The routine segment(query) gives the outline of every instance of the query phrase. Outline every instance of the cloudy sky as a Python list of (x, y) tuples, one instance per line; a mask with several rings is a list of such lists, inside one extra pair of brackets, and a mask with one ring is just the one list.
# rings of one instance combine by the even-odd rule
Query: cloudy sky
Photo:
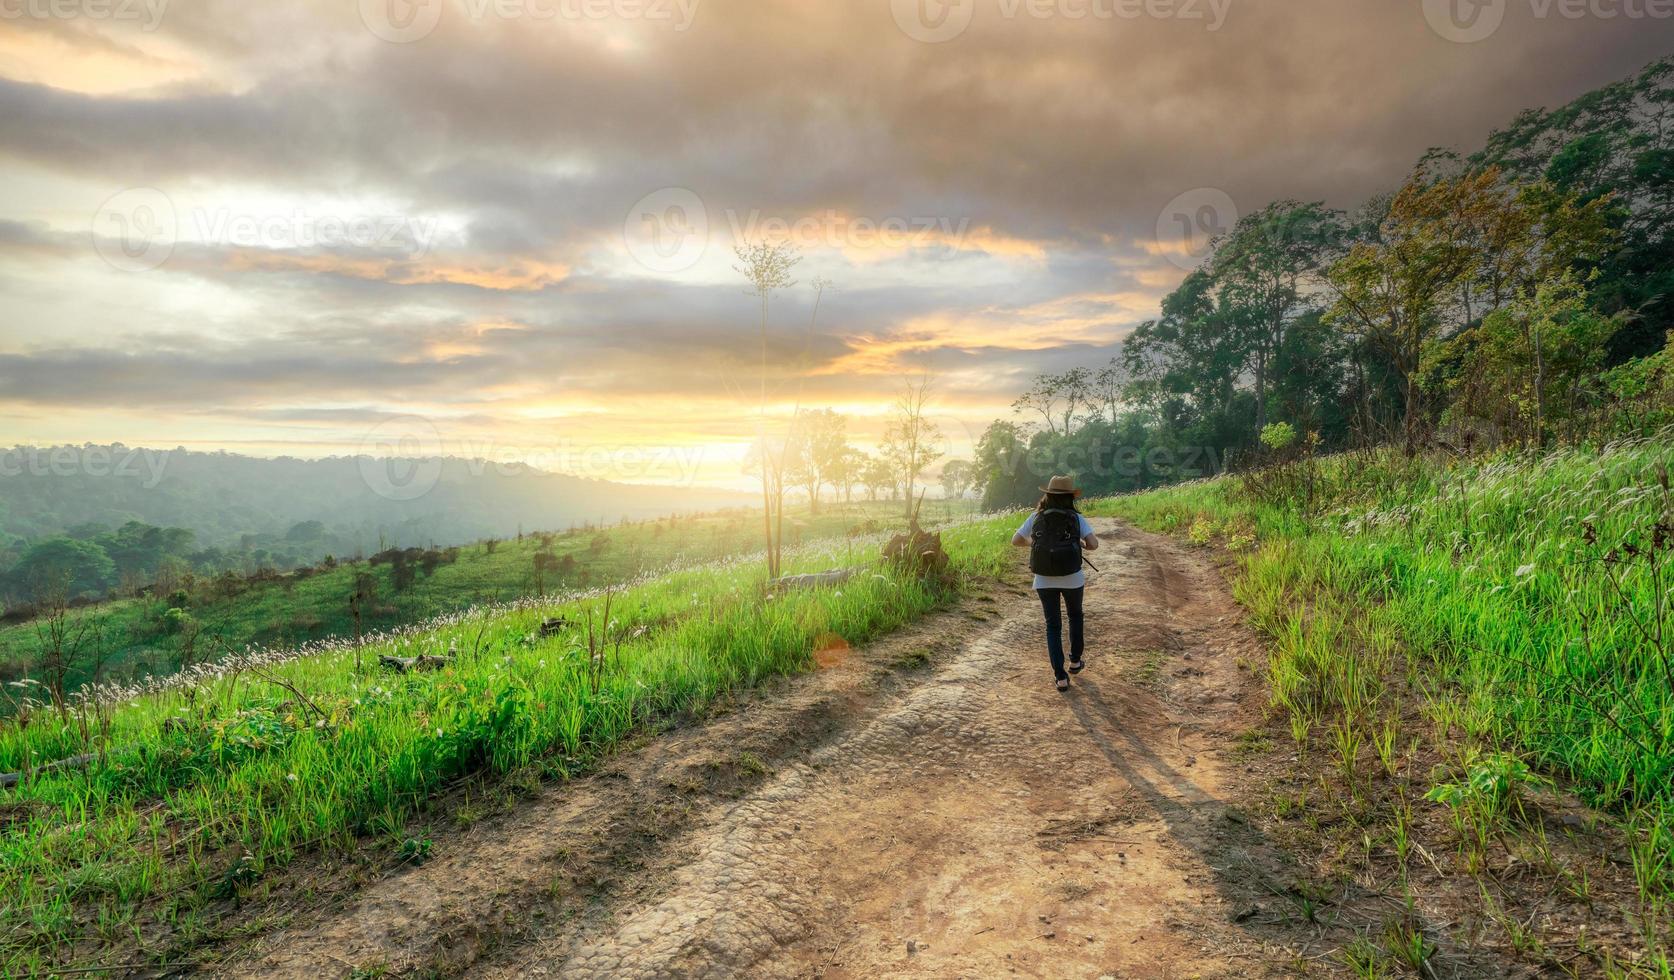
[(859, 442), (874, 439), (901, 380), (928, 372), (955, 453), (1039, 371), (1103, 363), (1190, 266), (1205, 234), (1277, 197), (1318, 198), (1345, 209), (1396, 183), (1428, 146), (1473, 147), (1522, 108), (1554, 105), (1635, 70), (1674, 47), (1663, 0), (768, 0), (0, 0), (0, 444), (93, 441), (316, 456), (394, 445), (499, 456), (653, 481), (673, 478), (644, 462), (664, 447), (704, 448), (704, 482), (737, 483), (760, 386), (760, 313), (733, 267), (739, 240), (789, 240), (802, 256), (792, 286), (773, 298), (768, 327), (772, 397), (782, 414), (797, 400), (849, 412)]

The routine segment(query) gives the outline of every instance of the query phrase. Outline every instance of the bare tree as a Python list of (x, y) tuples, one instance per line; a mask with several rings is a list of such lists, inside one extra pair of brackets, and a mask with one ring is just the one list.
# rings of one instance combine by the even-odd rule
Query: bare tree
[(355, 574), (353, 590), (347, 600), (355, 626), (356, 637), (355, 648), (355, 674), (360, 674), (362, 667), (361, 649), (364, 643), (363, 636), (363, 614), (375, 603), (377, 585), (376, 578), (368, 572), (360, 572)]
[(1093, 374), (1089, 390), (1090, 402), (1109, 416), (1110, 423), (1115, 423), (1122, 404), (1126, 398), (1128, 388), (1135, 378), (1120, 356), (1111, 358), (1107, 365)]
[(1093, 405), (1093, 374), (1085, 368), (1076, 367), (1060, 375), (1045, 375), (1037, 377), (1029, 389), (1012, 403), (1013, 411), (1019, 414), (1038, 413), (1046, 423), (1049, 433), (1070, 435), (1079, 408)]
[(546, 595), (545, 586), (546, 578), (549, 573), (555, 573), (559, 571), (560, 565), (559, 559), (552, 551), (544, 549), (534, 554), (532, 562), (532, 573), (534, 580), (535, 590), (538, 596), (542, 597)]
[(909, 517), (912, 512), (918, 476), (944, 454), (934, 446), (941, 434), (934, 422), (926, 416), (932, 385), (928, 375), (923, 375), (916, 381), (907, 381), (896, 401), (895, 418), (886, 431), (883, 453), (892, 465), (907, 502)]
[[(774, 446), (768, 432), (768, 322), (771, 295), (796, 284), (790, 272), (801, 259), (789, 243), (743, 243), (734, 248), (740, 264), (735, 267), (749, 285), (748, 295), (758, 298), (760, 306), (760, 346), (761, 358), (757, 452), (761, 469), (764, 511), (764, 538), (769, 575), (777, 578), (781, 564), (785, 489), (785, 471), (790, 442), (788, 435)], [(815, 296), (808, 329), (810, 340), (824, 292), (829, 284), (817, 277), (814, 281)]]
[(34, 623), (38, 644), (38, 652), (34, 670), (50, 696), (54, 707), (61, 716), (67, 713), (70, 681), (78, 662), (90, 643), (94, 648), (95, 661), (92, 672), (95, 680), (103, 665), (96, 620), (93, 616), (79, 615), (72, 610), (70, 600), (70, 574), (65, 571), (41, 576), (33, 587), (39, 611)]

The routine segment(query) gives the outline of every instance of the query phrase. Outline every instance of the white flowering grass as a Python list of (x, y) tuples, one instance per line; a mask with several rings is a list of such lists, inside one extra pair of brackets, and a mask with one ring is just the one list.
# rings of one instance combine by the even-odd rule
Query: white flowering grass
[[(424, 798), (462, 776), (540, 766), (558, 775), (583, 768), (622, 737), (649, 722), (701, 705), (721, 692), (808, 667), (817, 636), (834, 633), (856, 644), (897, 628), (946, 599), (946, 594), (885, 568), (846, 581), (842, 591), (815, 589), (776, 595), (765, 592), (759, 556), (743, 555), (632, 582), (612, 592), (606, 629), (603, 594), (591, 592), (477, 608), (371, 638), (359, 652), (364, 669), (356, 675), (353, 643), (339, 641), (290, 650), (260, 650), (139, 687), (89, 689), (64, 716), (37, 706), (25, 724), (0, 729), (0, 771), (23, 771), (84, 752), (97, 753), (91, 765), (40, 771), (10, 794), (0, 836), (0, 974), (32, 976), (85, 951), (94, 926), (117, 942), (137, 916), (165, 920), (249, 882), (308, 847), (353, 846), (359, 833), (397, 833)], [(962, 522), (944, 532), (957, 571), (987, 576), (1002, 569), (1014, 516)], [(879, 539), (818, 542), (787, 554), (789, 572), (814, 571), (873, 560)], [(440, 672), (397, 674), (376, 667), (378, 655), (412, 657), (423, 653), (454, 657)], [(542, 637), (540, 623), (551, 616), (568, 620), (557, 635)], [(586, 622), (610, 641), (588, 647)]]
[(1288, 711), (1299, 740), (1343, 722), (1370, 725), (1394, 697), (1391, 681), (1423, 688), (1438, 725), (1460, 750), (1509, 748), (1545, 771), (1565, 776), (1594, 803), (1633, 816), (1638, 840), (1650, 842), (1632, 855), (1643, 879), (1674, 887), (1674, 538), (1650, 561), (1659, 523), (1674, 524), (1662, 475), (1674, 466), (1674, 432), (1652, 438), (1542, 454), (1506, 453), (1470, 461), (1406, 460), (1396, 453), (1343, 455), (1321, 463), (1325, 513), (1306, 516), (1252, 502), (1232, 477), (1101, 503), (1100, 510), (1181, 532), (1199, 522), (1254, 524), (1262, 546), (1243, 555), (1239, 597), (1272, 640), (1269, 673), (1275, 701)]

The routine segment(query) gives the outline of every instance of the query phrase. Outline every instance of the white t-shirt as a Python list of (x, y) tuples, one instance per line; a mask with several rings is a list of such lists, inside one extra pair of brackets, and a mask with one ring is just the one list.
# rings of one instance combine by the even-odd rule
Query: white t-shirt
[[(1062, 576), (1049, 576), (1035, 574), (1033, 588), (1037, 589), (1048, 588), (1079, 588), (1085, 586), (1085, 574), (1079, 568), (1074, 574)], [(1030, 538), (1038, 511), (1031, 513), (1016, 533), (1025, 538)], [(1084, 515), (1077, 514), (1079, 525), (1079, 536), (1083, 539), (1093, 536), (1095, 532)]]

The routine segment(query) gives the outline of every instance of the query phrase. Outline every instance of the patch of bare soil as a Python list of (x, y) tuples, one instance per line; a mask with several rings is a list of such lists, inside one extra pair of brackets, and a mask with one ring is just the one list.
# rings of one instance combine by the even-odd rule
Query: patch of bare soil
[[(1266, 791), (1240, 751), (1239, 735), (1264, 728), (1262, 683), (1246, 668), (1263, 654), (1206, 554), (1102, 520), (1101, 573), (1088, 573), (1087, 667), (1066, 695), (1053, 690), (1034, 594), (1020, 585), (975, 598), (878, 643), (848, 652), (836, 641), (820, 653), (821, 670), (773, 685), (726, 715), (652, 739), (616, 755), (600, 773), (542, 790), (511, 813), (436, 839), (433, 860), (379, 880), (267, 937), (258, 953), (226, 973), (317, 978), (371, 973), (582, 977), (1273, 977), (1343, 969), (1318, 955), (1375, 917), (1380, 896), (1337, 893), (1326, 915), (1295, 862), (1247, 816)], [(1447, 950), (1452, 975), (1498, 976), (1492, 965)]]
[(691, 845), (687, 835), (823, 744), (930, 676), (925, 666), (956, 655), (968, 641), (990, 630), (1005, 610), (1033, 595), (1022, 589), (992, 589), (865, 647), (853, 648), (834, 635), (815, 652), (815, 673), (773, 680), (715, 705), (704, 718), (623, 747), (590, 775), (555, 784), (485, 785), (453, 794), (435, 808), (435, 822), (408, 831), (431, 842), (428, 862), (388, 867), (389, 859), (299, 862), (266, 902), (251, 906), (243, 929), (224, 929), (230, 941), (242, 932), (260, 937), (216, 972), (229, 976), (339, 977), (352, 975), (455, 974), (504, 947), (572, 930), (659, 887), (661, 878)]

